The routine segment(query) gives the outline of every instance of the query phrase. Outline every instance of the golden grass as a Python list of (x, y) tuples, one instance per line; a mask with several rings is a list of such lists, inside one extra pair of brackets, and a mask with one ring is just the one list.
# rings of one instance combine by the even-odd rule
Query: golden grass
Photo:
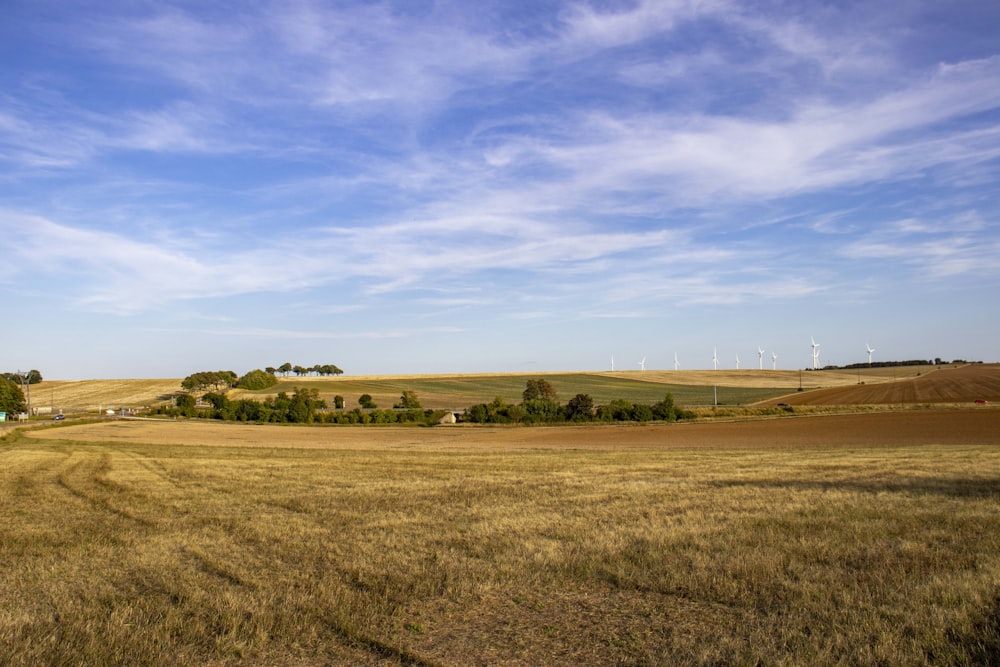
[[(768, 448), (675, 446), (665, 435), (689, 429), (722, 432), (722, 425), (591, 429), (325, 429), (173, 423), (122, 422), (43, 430), (0, 443), (0, 664), (797, 664), (984, 664), (1000, 649), (1000, 451), (993, 445), (789, 446), (779, 430)], [(604, 440), (641, 441), (642, 447), (604, 447)], [(833, 417), (813, 420), (820, 427), (848, 423)]]
[(171, 395), (180, 391), (180, 379), (119, 379), (119, 380), (45, 381), (31, 387), (32, 407), (51, 407), (54, 413), (63, 410), (69, 412), (84, 411), (97, 412), (99, 408), (114, 406), (139, 407), (152, 405), (168, 400)]

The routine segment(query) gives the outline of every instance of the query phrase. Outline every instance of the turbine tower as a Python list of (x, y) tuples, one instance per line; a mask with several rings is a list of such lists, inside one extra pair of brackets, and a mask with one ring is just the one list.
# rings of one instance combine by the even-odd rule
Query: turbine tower
[(738, 353), (736, 355), (736, 370), (739, 370), (740, 368), (740, 359)]
[(615, 369), (614, 360), (614, 356), (612, 353), (611, 358), (611, 370), (613, 373)]
[(870, 346), (870, 345), (866, 343), (866, 346), (868, 358), (868, 365), (871, 366), (872, 362), (872, 353), (876, 350)]
[(772, 350), (772, 370), (776, 370), (776, 361), (778, 356), (775, 351), (774, 353)]
[(813, 370), (817, 370), (819, 366), (819, 352), (820, 344), (816, 343), (814, 339), (811, 336), (811, 341), (813, 364)]
[(763, 370), (763, 361), (764, 349), (760, 347), (758, 347), (759, 366), (759, 370)]
[(715, 348), (713, 355), (713, 369), (716, 370), (718, 369), (718, 365), (717, 348)]
[(641, 371), (645, 371), (645, 365), (646, 357), (643, 357), (641, 361), (639, 362), (640, 370)]
[(674, 365), (674, 369), (675, 371), (679, 370), (679, 363), (677, 354), (675, 351)]

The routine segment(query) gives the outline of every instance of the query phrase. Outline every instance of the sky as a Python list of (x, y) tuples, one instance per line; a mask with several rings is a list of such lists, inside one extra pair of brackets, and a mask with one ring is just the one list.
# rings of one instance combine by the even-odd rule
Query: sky
[(0, 371), (39, 369), (47, 379), (182, 377), (201, 370), (248, 370), (283, 364), (337, 364), (347, 375), (605, 370), (665, 369), (719, 368), (804, 368), (812, 365), (811, 338), (820, 344), (820, 365), (874, 360), (933, 359), (1000, 360), (1000, 3), (976, 1), (792, 2), (705, 0), (257, 2), (5, 0), (0, 35)]

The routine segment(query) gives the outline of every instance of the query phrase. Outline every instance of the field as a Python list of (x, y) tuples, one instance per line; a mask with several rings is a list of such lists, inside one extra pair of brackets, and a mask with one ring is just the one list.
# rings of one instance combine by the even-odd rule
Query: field
[(849, 386), (834, 387), (773, 399), (769, 403), (781, 401), (794, 405), (863, 405), (961, 403), (983, 400), (993, 403), (1000, 402), (1000, 364), (974, 364), (960, 367), (922, 373), (918, 376), (909, 376), (896, 378), (891, 382), (856, 384)]
[(307, 665), (998, 664), (1000, 640), (1000, 411), (988, 407), (802, 418), (737, 423), (545, 428), (318, 428), (183, 422), (116, 421), (18, 431), (0, 444), (0, 664)]

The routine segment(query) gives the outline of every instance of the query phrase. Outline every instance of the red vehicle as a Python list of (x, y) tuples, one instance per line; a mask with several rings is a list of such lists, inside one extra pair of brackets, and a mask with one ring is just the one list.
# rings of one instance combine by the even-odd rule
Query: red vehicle
[(985, 399), (975, 399), (974, 403), (975, 402), (977, 404), (986, 404), (989, 402)]

